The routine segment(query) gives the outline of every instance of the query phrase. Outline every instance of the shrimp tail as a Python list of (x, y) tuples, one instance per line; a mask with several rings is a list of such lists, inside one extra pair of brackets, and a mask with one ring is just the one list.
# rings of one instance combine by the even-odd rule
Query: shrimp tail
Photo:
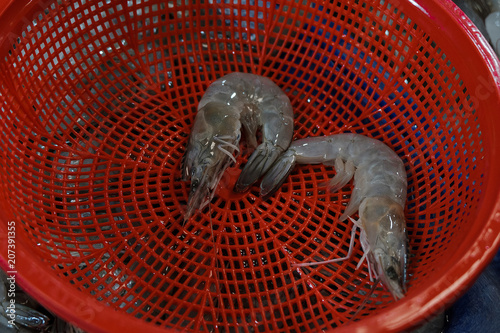
[(293, 150), (289, 150), (281, 155), (278, 159), (270, 169), (264, 176), (261, 183), (260, 188), (260, 194), (264, 201), (266, 200), (279, 189), (293, 169), (296, 163), (296, 157)]
[(259, 145), (250, 157), (247, 163), (243, 169), (234, 187), (234, 192), (244, 192), (250, 188), (254, 183), (266, 173), (283, 151), (283, 149), (268, 142), (264, 142)]

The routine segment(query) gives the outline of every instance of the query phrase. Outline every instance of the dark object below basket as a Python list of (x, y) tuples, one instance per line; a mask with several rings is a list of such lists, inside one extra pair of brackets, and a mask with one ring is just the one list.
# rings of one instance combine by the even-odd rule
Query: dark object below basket
[(447, 310), (449, 322), (444, 332), (449, 333), (474, 332), (491, 333), (500, 332), (500, 251), (496, 256), (493, 261), (481, 275), (476, 282), (465, 295)]

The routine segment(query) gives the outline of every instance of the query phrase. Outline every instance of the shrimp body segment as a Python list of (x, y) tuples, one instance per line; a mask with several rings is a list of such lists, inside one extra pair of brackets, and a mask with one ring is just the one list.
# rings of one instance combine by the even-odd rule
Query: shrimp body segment
[[(207, 205), (213, 197), (215, 188), (219, 182), (225, 170), (231, 163), (236, 161), (234, 154), (239, 152), (239, 144), (242, 130), (248, 145), (255, 149), (242, 171), (235, 185), (235, 190), (243, 192), (259, 179), (271, 166), (282, 152), (287, 149), (292, 139), (293, 131), (293, 113), (290, 101), (284, 92), (273, 82), (269, 79), (258, 75), (242, 73), (231, 73), (220, 78), (211, 84), (200, 101), (184, 158), (182, 168), (183, 180), (191, 180), (190, 194), (184, 219), (189, 219), (197, 209), (201, 209)], [(257, 132), (260, 128), (262, 135), (262, 143), (258, 145)]]
[[(314, 137), (293, 141), (289, 148), (277, 161), (264, 177), (261, 183), (261, 195), (266, 198), (279, 188), (293, 168), (295, 164), (317, 164), (334, 165), (337, 173), (329, 183), (330, 191), (336, 191), (343, 187), (354, 177), (354, 186), (349, 204), (340, 219), (342, 221), (359, 211), (359, 220), (354, 222), (353, 231), (357, 227), (361, 228), (360, 239), (364, 254), (362, 259), (367, 258), (370, 276), (380, 279), (397, 300), (404, 296), (405, 286), (407, 251), (406, 226), (404, 212), (407, 190), (407, 179), (404, 164), (397, 154), (382, 142), (357, 134), (346, 133), (329, 136)], [(351, 253), (351, 248), (347, 257), (327, 261), (332, 262), (348, 259)], [(320, 262), (298, 264), (297, 266), (318, 265)]]

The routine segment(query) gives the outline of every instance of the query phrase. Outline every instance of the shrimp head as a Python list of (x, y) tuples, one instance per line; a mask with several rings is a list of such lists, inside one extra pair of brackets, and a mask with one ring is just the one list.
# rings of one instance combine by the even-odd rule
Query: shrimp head
[(239, 151), (238, 145), (240, 138), (240, 128), (239, 115), (235, 115), (225, 110), (227, 106), (221, 103), (211, 102), (201, 108), (197, 114), (184, 159), (182, 169), (183, 180), (191, 180), (190, 191), (184, 221), (187, 221), (194, 213), (197, 209), (201, 209), (207, 205), (213, 197), (213, 193), (225, 170), (231, 163), (236, 161), (233, 154)]
[(387, 197), (369, 197), (362, 202), (359, 208), (359, 213), (361, 224), (364, 230), (366, 239), (369, 249), (365, 249), (368, 259), (370, 268), (376, 277), (380, 279), (383, 284), (391, 293), (397, 299), (401, 299), (405, 294), (407, 249), (407, 240), (405, 230), (405, 223), (403, 207)]

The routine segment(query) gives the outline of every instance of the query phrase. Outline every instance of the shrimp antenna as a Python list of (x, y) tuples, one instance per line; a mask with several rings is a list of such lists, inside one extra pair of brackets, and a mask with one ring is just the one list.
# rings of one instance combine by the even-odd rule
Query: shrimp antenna
[(211, 234), (213, 244), (214, 254), (214, 272), (216, 284), (216, 293), (218, 293), (218, 303), (219, 307), (222, 306), (223, 302), (222, 297), (220, 290), (220, 283), (218, 273), (218, 261), (217, 250), (215, 237), (213, 227), (212, 215), (211, 202), (209, 202), (209, 215)]
[(354, 314), (348, 321), (347, 324), (354, 321), (355, 318), (366, 305), (370, 297), (371, 297), (380, 281), (380, 278), (377, 278), (374, 283), (370, 289), (370, 290), (366, 296), (363, 301)]

